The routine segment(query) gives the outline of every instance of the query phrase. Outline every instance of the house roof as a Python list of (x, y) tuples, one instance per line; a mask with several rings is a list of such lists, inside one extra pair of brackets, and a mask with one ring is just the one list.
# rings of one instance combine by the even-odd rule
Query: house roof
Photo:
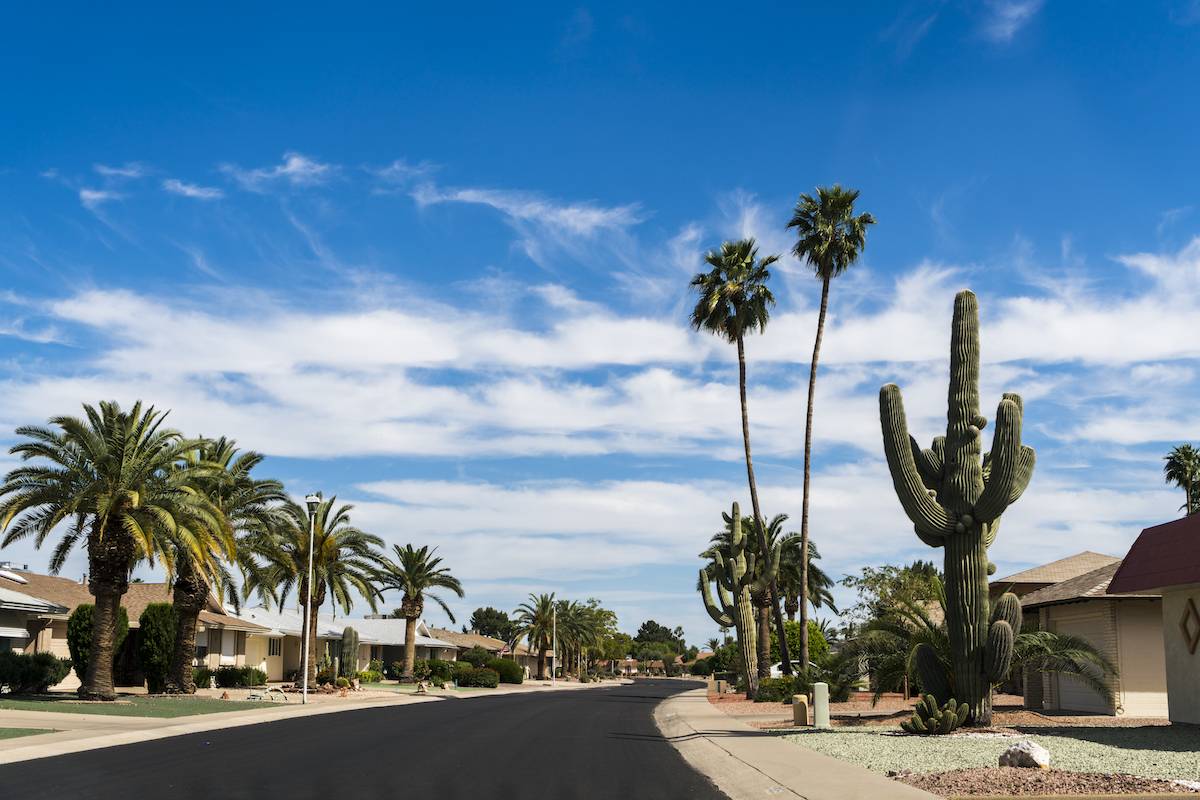
[[(1108, 587), (1113, 576), (1121, 565), (1119, 561), (1091, 571), (1084, 574), (1032, 592), (1021, 598), (1021, 605), (1024, 609), (1089, 599), (1114, 598), (1124, 598), (1130, 595), (1114, 595), (1110, 593)], [(1158, 596), (1151, 594), (1139, 596)]]
[(1122, 560), (1118, 557), (1089, 551), (1084, 551), (1070, 556), (991, 581), (992, 584), (1020, 583), (1034, 583), (1055, 584), (1081, 576), (1102, 567), (1118, 563)]
[(1116, 595), (1195, 583), (1200, 583), (1200, 523), (1200, 514), (1187, 517), (1144, 529), (1133, 544), (1112, 581), (1108, 590)]
[(442, 628), (430, 628), (430, 632), (433, 636), (451, 643), (462, 649), (469, 649), (477, 646), (492, 652), (501, 652), (507, 650), (507, 645), (503, 640), (473, 632), (464, 633)]
[(68, 613), (66, 608), (52, 602), (17, 591), (6, 586), (0, 580), (0, 609), (24, 611), (40, 614), (59, 614)]
[[(345, 627), (352, 627), (359, 635), (360, 644), (403, 645), (405, 640), (405, 620), (401, 618), (336, 618), (328, 614), (320, 614), (317, 620), (317, 629), (319, 638), (341, 640)], [(243, 609), (237, 618), (268, 627), (273, 636), (299, 636), (302, 625), (302, 612), (290, 609), (278, 610), (257, 606)], [(418, 646), (449, 649), (456, 649), (455, 644), (429, 635), (429, 629), (424, 622), (419, 622), (415, 641)]]

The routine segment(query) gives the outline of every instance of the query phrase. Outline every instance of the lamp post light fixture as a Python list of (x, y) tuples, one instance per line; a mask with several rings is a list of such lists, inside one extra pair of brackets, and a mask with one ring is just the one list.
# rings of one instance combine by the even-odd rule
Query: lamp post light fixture
[(320, 493), (312, 493), (305, 497), (309, 520), (308, 558), (305, 599), (303, 640), (302, 645), (303, 654), (302, 703), (306, 705), (309, 683), (310, 641), (310, 625), (312, 625), (312, 593), (313, 571), (313, 554), (315, 534), (315, 521), (317, 511), (322, 499)]

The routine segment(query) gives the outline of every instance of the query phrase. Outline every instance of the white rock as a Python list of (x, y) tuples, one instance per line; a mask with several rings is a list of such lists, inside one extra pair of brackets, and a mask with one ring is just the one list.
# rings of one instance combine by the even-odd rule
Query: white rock
[(1046, 748), (1030, 740), (1023, 740), (1008, 747), (999, 757), (999, 767), (1019, 767), (1045, 769), (1050, 769), (1050, 753)]

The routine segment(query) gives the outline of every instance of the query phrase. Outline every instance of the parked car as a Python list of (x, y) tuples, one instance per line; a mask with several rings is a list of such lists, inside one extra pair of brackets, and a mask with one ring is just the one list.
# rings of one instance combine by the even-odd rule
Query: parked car
[[(783, 676), (782, 669), (782, 661), (776, 663), (771, 666), (770, 675), (773, 678), (778, 678)], [(800, 662), (796, 661), (791, 662), (793, 674), (800, 672)], [(817, 667), (815, 663), (810, 661), (809, 664), (810, 668)]]

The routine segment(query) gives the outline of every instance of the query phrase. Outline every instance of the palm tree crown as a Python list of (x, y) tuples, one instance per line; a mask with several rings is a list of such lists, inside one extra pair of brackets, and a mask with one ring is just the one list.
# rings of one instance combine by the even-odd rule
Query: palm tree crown
[(430, 589), (445, 589), (463, 598), (464, 592), (460, 581), (452, 575), (447, 567), (442, 566), (442, 558), (435, 556), (437, 548), (425, 546), (414, 548), (410, 543), (402, 546), (394, 545), (395, 560), (385, 559), (381, 577), (381, 590), (394, 589), (403, 593), (401, 612), (404, 617), (419, 618), (423, 612), (424, 600), (433, 600), (443, 609), (453, 624), (455, 618), (447, 604), (438, 596), (432, 593)]
[(538, 667), (538, 679), (545, 679), (545, 655), (552, 647), (552, 634), (555, 620), (556, 606), (554, 593), (546, 594), (537, 595), (530, 594), (528, 601), (520, 605), (513, 614), (514, 632), (513, 646), (523, 640), (528, 641), (530, 647), (537, 650), (539, 654)]
[(817, 197), (801, 194), (787, 227), (796, 229), (798, 238), (792, 252), (797, 258), (808, 261), (819, 279), (829, 280), (843, 273), (854, 263), (865, 246), (867, 226), (875, 224), (876, 220), (870, 213), (854, 214), (854, 204), (860, 194), (858, 190), (845, 189), (836, 184), (831, 187), (817, 187)]
[(695, 330), (708, 330), (734, 344), (747, 333), (760, 332), (766, 327), (775, 298), (766, 284), (770, 277), (769, 265), (778, 260), (779, 255), (772, 255), (759, 259), (757, 246), (753, 237), (735, 242), (723, 242), (720, 251), (707, 252), (705, 260), (713, 269), (695, 275), (690, 285), (698, 291), (699, 298), (691, 316), (691, 324)]
[(1164, 459), (1163, 473), (1165, 481), (1173, 484), (1185, 491), (1186, 502), (1183, 507), (1187, 515), (1200, 512), (1200, 451), (1190, 444), (1182, 444), (1173, 448)]

